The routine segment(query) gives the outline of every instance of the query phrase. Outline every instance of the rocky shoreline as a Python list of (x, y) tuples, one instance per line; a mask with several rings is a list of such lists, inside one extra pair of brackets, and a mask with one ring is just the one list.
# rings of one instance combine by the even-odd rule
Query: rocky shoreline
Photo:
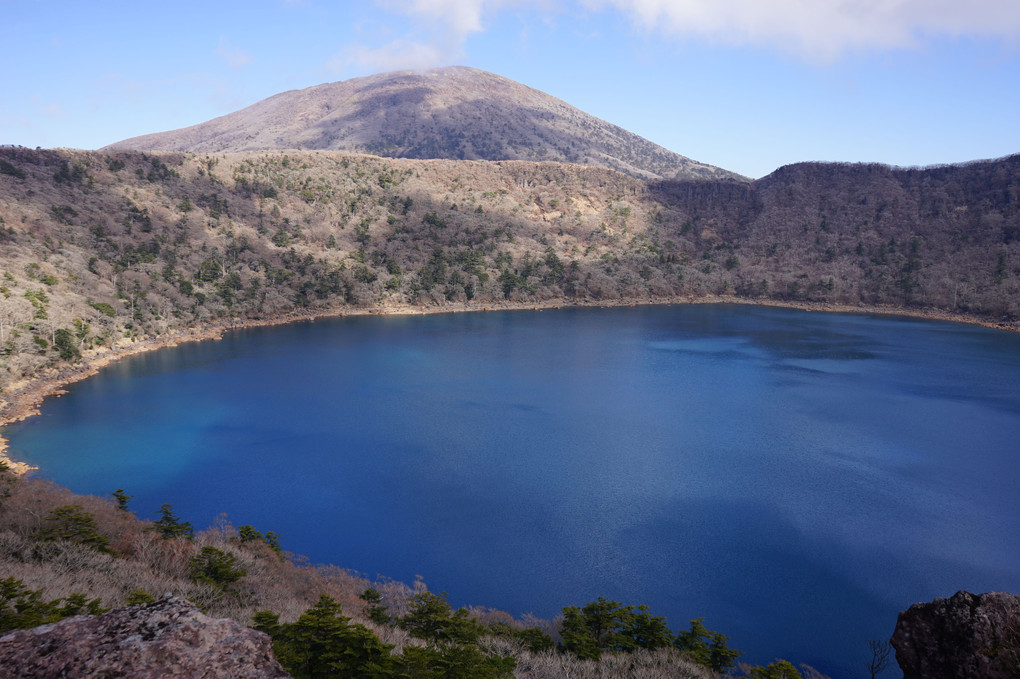
[[(974, 316), (957, 315), (935, 310), (914, 310), (890, 307), (840, 305), (836, 304), (792, 302), (719, 296), (695, 297), (677, 296), (673, 297), (618, 300), (593, 300), (560, 299), (523, 303), (452, 304), (441, 306), (424, 306), (402, 305), (321, 309), (306, 313), (293, 313), (264, 319), (233, 319), (163, 337), (155, 337), (94, 351), (83, 358), (81, 365), (55, 373), (37, 376), (18, 385), (0, 400), (0, 428), (38, 414), (44, 399), (65, 394), (67, 386), (98, 374), (100, 370), (124, 358), (185, 343), (221, 339), (225, 332), (244, 329), (351, 316), (386, 315), (419, 315), (445, 313), (561, 309), (566, 308), (600, 308), (632, 306), (714, 304), (742, 304), (825, 312), (891, 315), (970, 324), (1001, 330), (1020, 332), (1020, 323), (997, 323)], [(21, 476), (37, 468), (9, 457), (7, 440), (0, 435), (0, 461)]]

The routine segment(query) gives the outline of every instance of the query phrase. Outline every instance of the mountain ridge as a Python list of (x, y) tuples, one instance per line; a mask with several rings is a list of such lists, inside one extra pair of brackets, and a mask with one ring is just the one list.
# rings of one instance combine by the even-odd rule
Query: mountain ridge
[(605, 168), (548, 162), (391, 159), (326, 151), (281, 151), (228, 154), (0, 149), (0, 399), (21, 383), (73, 364), (90, 349), (98, 353), (230, 322), (261, 321), (370, 307), (400, 309), (727, 299), (834, 308), (885, 309), (977, 320), (1006, 328), (1020, 328), (1020, 156), (925, 170), (901, 170), (879, 165), (805, 163), (787, 166), (755, 182), (688, 180), (643, 181)]
[(580, 110), (559, 99), (496, 74), (461, 66), (419, 71), (396, 71), (282, 92), (239, 110), (194, 126), (121, 140), (101, 150), (178, 151), (221, 153), (266, 150), (324, 150), (367, 153), (383, 157), (464, 160), (546, 160), (611, 168), (642, 179), (725, 179), (747, 181), (738, 174), (687, 158)]

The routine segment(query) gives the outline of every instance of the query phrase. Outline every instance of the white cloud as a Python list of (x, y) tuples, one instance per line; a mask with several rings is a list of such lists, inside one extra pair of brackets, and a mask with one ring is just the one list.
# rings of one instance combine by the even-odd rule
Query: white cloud
[(388, 11), (413, 19), (416, 24), (413, 34), (405, 38), (394, 40), (378, 48), (357, 45), (351, 46), (328, 62), (327, 69), (340, 74), (351, 66), (374, 70), (419, 69), (456, 63), (463, 55), (463, 45), (469, 35), (484, 31), (483, 14), (494, 14), (498, 9), (509, 4), (512, 0), (377, 0), (376, 4)]
[(340, 74), (352, 67), (375, 70), (419, 69), (455, 63), (463, 58), (463, 46), (469, 35), (485, 31), (484, 18), (494, 16), (499, 10), (515, 6), (542, 6), (555, 4), (555, 0), (376, 0), (376, 4), (388, 12), (410, 18), (416, 23), (410, 36), (391, 41), (380, 47), (352, 45), (326, 63), (327, 70)]
[(527, 7), (551, 13), (618, 10), (638, 28), (677, 38), (697, 37), (728, 45), (748, 45), (785, 52), (816, 61), (831, 61), (849, 52), (915, 48), (933, 37), (992, 37), (1020, 43), (1020, 0), (781, 0), (375, 0), (382, 9), (420, 21), (414, 41), (395, 41), (379, 49), (355, 48), (357, 63), (366, 66), (420, 67), (444, 63), (459, 55), (468, 36), (485, 30), (486, 24), (502, 9)]
[(482, 14), (485, 9), (494, 9), (502, 3), (483, 0), (380, 0), (379, 4), (387, 9), (394, 10), (402, 14), (426, 19), (440, 24), (456, 35), (464, 37), (473, 32), (481, 32), (482, 28)]
[(378, 48), (370, 48), (363, 45), (356, 45), (349, 47), (329, 60), (326, 65), (327, 70), (333, 73), (341, 74), (354, 67), (375, 71), (416, 70), (452, 63), (454, 54), (459, 52), (459, 48), (451, 46), (447, 47), (429, 43), (397, 40)]
[(1020, 3), (1013, 0), (810, 0), (580, 0), (588, 9), (599, 10), (611, 7), (624, 12), (640, 27), (678, 36), (699, 36), (727, 44), (762, 46), (815, 59), (831, 60), (849, 51), (869, 51), (916, 47), (927, 38), (938, 36), (996, 37), (1014, 40), (1020, 37)]
[(239, 48), (232, 46), (226, 38), (220, 36), (218, 45), (214, 53), (226, 62), (230, 68), (237, 69), (242, 67), (253, 61), (253, 57)]

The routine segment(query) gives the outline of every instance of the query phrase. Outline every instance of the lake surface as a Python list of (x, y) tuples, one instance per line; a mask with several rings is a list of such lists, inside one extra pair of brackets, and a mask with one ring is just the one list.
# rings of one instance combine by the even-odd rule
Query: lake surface
[(866, 640), (890, 637), (899, 609), (958, 591), (1020, 590), (1020, 335), (957, 324), (741, 306), (709, 305), (351, 318), (235, 332), (222, 339), (126, 359), (44, 404), (42, 416), (8, 427), (12, 456), (41, 466), (41, 474), (77, 491), (103, 495), (125, 487), (139, 516), (153, 518), (162, 502), (201, 528), (225, 511), (232, 522), (279, 533), (287, 550), (364, 573), (411, 581), (417, 574), (457, 605), (476, 604), (547, 617), (602, 596), (631, 604), (646, 603), (677, 630), (698, 616), (757, 664), (783, 657), (841, 677), (865, 676)]

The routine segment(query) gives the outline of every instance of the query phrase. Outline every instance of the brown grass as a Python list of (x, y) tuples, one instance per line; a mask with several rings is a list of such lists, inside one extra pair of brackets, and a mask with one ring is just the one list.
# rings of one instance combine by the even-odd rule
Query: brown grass
[[(426, 585), (418, 581), (412, 586), (389, 580), (372, 582), (337, 566), (304, 566), (298, 557), (281, 558), (263, 542), (240, 543), (237, 530), (223, 517), (210, 528), (197, 532), (194, 539), (165, 539), (150, 530), (152, 522), (138, 520), (132, 513), (119, 510), (110, 499), (75, 494), (51, 482), (17, 477), (9, 473), (0, 473), (2, 487), (10, 491), (0, 495), (0, 577), (17, 577), (28, 589), (43, 590), (43, 599), (56, 599), (79, 593), (101, 600), (104, 607), (123, 607), (127, 596), (139, 588), (155, 596), (176, 595), (192, 600), (211, 616), (231, 618), (247, 625), (256, 610), (270, 610), (279, 614), (282, 622), (294, 621), (318, 600), (320, 594), (327, 594), (340, 603), (345, 614), (369, 628), (397, 654), (406, 646), (423, 644), (398, 627), (374, 624), (364, 616), (364, 603), (357, 595), (370, 585), (381, 592), (392, 616), (405, 615), (410, 594)], [(535, 654), (509, 639), (485, 638), (479, 646), (486, 654), (514, 656), (519, 664), (514, 674), (521, 679), (573, 678), (580, 679), (707, 679), (711, 673), (669, 649), (617, 657), (607, 654), (597, 663), (554, 652)], [(42, 542), (32, 536), (45, 525), (50, 510), (68, 504), (77, 504), (95, 518), (98, 532), (109, 538), (114, 554), (103, 554), (89, 547), (68, 542)], [(247, 574), (225, 591), (209, 584), (197, 584), (189, 577), (189, 560), (206, 545), (233, 554)], [(516, 620), (505, 612), (478, 608), (471, 614), (484, 624), (500, 621), (517, 627), (538, 626), (555, 635), (555, 624), (539, 619)]]
[[(284, 621), (294, 620), (324, 593), (337, 599), (349, 615), (362, 619), (363, 603), (357, 595), (372, 584), (384, 594), (384, 601), (401, 604), (411, 590), (400, 583), (372, 583), (341, 568), (300, 565), (289, 559), (282, 559), (263, 542), (240, 543), (236, 529), (224, 518), (211, 528), (198, 532), (194, 540), (164, 539), (149, 529), (151, 522), (138, 520), (133, 514), (118, 510), (110, 500), (78, 495), (44, 480), (22, 479), (14, 483), (11, 494), (0, 503), (0, 573), (22, 579), (26, 587), (45, 590), (46, 598), (59, 598), (78, 592), (101, 598), (105, 607), (119, 607), (133, 590), (142, 589), (154, 595), (175, 594), (195, 601), (210, 615), (232, 618), (247, 625), (255, 611), (266, 609), (279, 613)], [(109, 539), (115, 556), (102, 554), (88, 547), (66, 542), (40, 542), (31, 536), (46, 524), (45, 517), (53, 508), (75, 503), (95, 517), (98, 531)], [(236, 567), (246, 569), (247, 575), (226, 591), (190, 580), (189, 561), (204, 546), (211, 546), (237, 556)]]

